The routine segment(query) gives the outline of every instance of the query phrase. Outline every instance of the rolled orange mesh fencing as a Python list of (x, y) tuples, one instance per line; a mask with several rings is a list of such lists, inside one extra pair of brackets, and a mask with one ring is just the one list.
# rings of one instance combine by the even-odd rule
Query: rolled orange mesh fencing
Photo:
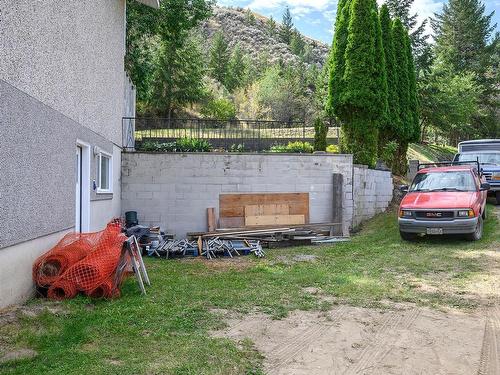
[(119, 295), (119, 287), (124, 277), (117, 278), (113, 276), (119, 263), (123, 245), (126, 238), (121, 232), (121, 225), (119, 221), (113, 221), (107, 225), (106, 229), (100, 232), (83, 234), (73, 233), (66, 235), (55, 247), (35, 261), (33, 268), (33, 277), (38, 286), (49, 287), (47, 294), (48, 298), (57, 299), (73, 298), (79, 291), (91, 296), (111, 298)]

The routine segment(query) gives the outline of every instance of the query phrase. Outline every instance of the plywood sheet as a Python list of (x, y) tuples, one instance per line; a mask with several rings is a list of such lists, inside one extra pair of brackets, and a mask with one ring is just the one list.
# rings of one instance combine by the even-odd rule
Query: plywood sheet
[(266, 205), (250, 205), (244, 207), (245, 211), (245, 217), (250, 216), (276, 215), (290, 215), (290, 206), (287, 204), (268, 204)]
[(255, 226), (278, 225), (296, 225), (305, 224), (305, 215), (262, 215), (258, 216), (245, 216), (245, 226)]
[(279, 209), (285, 210), (284, 206), (288, 207), (287, 215), (304, 215), (304, 219), (305, 223), (309, 223), (309, 193), (256, 193), (254, 194), (221, 194), (219, 198), (219, 223), (221, 228), (236, 228), (245, 225), (245, 207), (250, 206), (269, 206), (266, 208), (249, 208), (247, 216), (260, 216), (258, 215), (249, 215), (252, 210), (264, 210), (265, 213), (272, 209), (278, 210)]

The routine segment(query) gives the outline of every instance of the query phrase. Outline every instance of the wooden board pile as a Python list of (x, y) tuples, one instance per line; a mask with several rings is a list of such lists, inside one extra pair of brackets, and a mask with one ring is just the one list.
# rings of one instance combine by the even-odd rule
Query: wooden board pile
[(213, 232), (198, 232), (188, 233), (188, 239), (193, 240), (200, 238), (203, 240), (215, 238), (226, 240), (251, 240), (258, 241), (264, 246), (270, 248), (293, 246), (321, 244), (348, 241), (350, 238), (344, 237), (334, 236), (335, 228), (339, 226), (339, 223), (320, 223), (318, 224), (312, 224), (296, 225), (284, 227), (261, 227), (253, 229), (251, 228), (227, 229), (219, 229)]

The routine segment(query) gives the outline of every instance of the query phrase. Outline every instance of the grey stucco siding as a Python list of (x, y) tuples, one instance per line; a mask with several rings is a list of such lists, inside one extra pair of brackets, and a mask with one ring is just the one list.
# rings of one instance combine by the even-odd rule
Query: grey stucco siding
[(0, 78), (82, 125), (121, 146), (121, 119), (124, 113), (123, 95), (124, 91), (124, 61), (125, 47), (124, 43), (125, 25), (124, 20), (125, 0), (1, 0), (0, 5)]
[[(75, 224), (75, 198), (76, 166), (75, 153), (77, 139), (84, 141), (113, 155), (113, 143), (0, 79), (0, 218), (2, 224), (0, 230), (0, 248), (68, 229), (73, 228)], [(110, 200), (116, 194), (98, 195), (93, 190), (92, 181), (96, 173), (96, 160), (92, 156), (90, 174), (91, 180), (86, 182), (90, 187), (92, 201), (103, 199)], [(119, 167), (114, 173), (119, 174)]]

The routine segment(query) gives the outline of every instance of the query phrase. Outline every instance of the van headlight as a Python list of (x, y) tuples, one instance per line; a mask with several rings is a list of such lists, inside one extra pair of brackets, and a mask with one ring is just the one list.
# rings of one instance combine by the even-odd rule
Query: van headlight
[(500, 172), (495, 172), (497, 173), (493, 173), (491, 179), (493, 180), (500, 181)]
[(402, 218), (407, 218), (412, 217), (412, 211), (408, 210), (400, 210), (399, 216)]
[(471, 209), (467, 210), (462, 210), (458, 211), (458, 217), (462, 218), (475, 217), (475, 214), (473, 210)]

